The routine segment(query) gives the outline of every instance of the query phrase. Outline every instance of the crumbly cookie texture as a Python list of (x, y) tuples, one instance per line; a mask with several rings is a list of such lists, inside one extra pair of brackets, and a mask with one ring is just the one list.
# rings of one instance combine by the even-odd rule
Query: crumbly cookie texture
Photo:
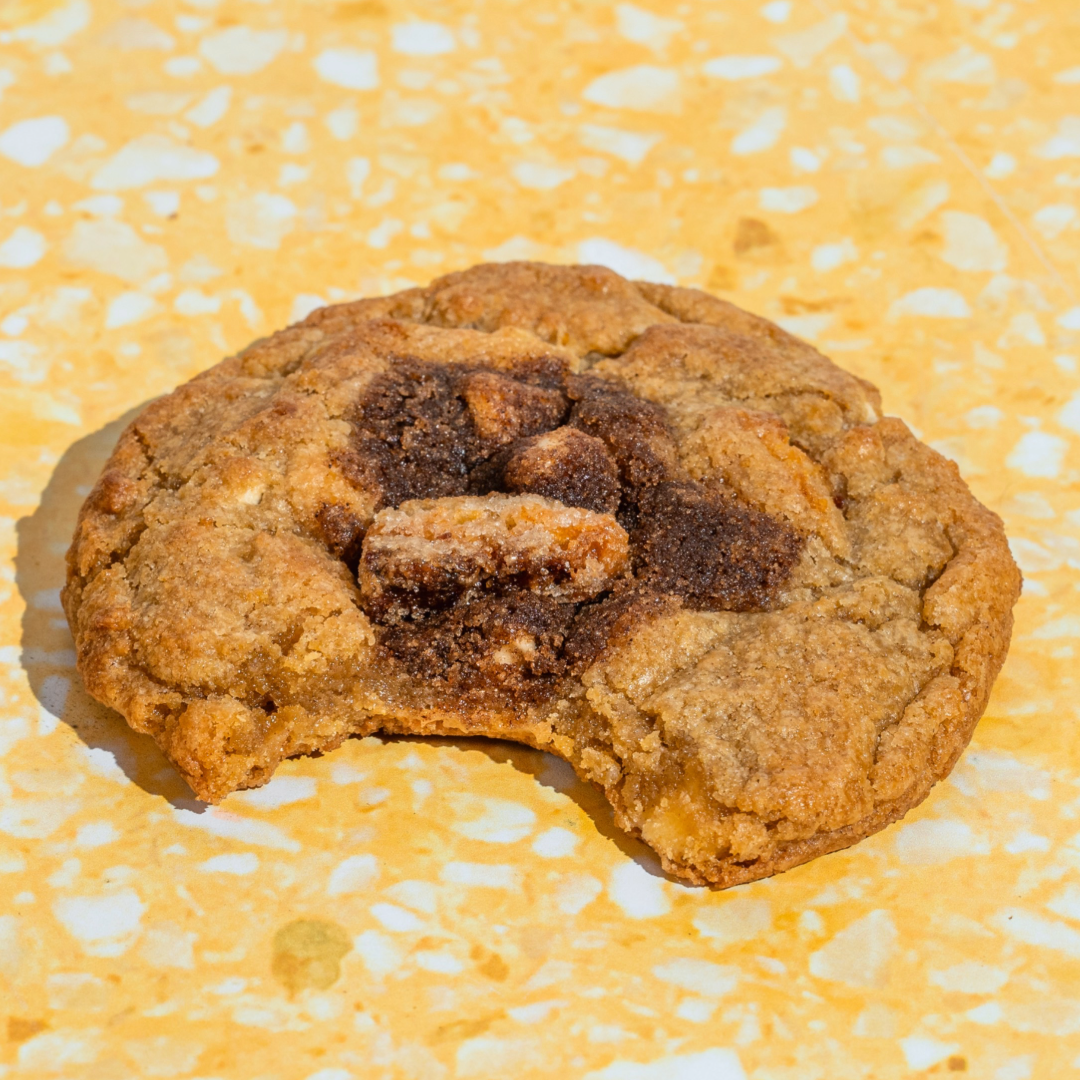
[(266, 782), (283, 757), (332, 749), (348, 736), (373, 733), (474, 734), (515, 740), (559, 754), (607, 793), (621, 827), (650, 843), (673, 875), (722, 887), (764, 877), (852, 843), (900, 817), (948, 773), (971, 736), (1007, 650), (1020, 579), (998, 518), (973, 498), (953, 464), (916, 440), (900, 420), (881, 417), (878, 391), (773, 324), (696, 290), (627, 281), (605, 268), (516, 263), (480, 266), (393, 296), (330, 307), (224, 361), (150, 406), (128, 427), (79, 516), (63, 598), (88, 690), (156, 740), (204, 801)]

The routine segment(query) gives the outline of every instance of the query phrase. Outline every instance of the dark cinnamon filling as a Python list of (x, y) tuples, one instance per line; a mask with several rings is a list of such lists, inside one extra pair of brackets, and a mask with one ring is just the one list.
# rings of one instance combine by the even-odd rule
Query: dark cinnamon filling
[[(352, 483), (381, 491), (380, 507), (396, 507), (407, 500), (469, 495), (533, 493), (600, 513), (613, 513), (631, 538), (631, 568), (610, 591), (585, 603), (567, 603), (526, 590), (512, 577), (494, 579), (485, 593), (461, 598), (453, 588), (416, 590), (426, 600), (407, 609), (374, 607), (367, 613), (381, 629), (381, 646), (413, 675), (439, 680), (460, 699), (525, 705), (547, 697), (563, 677), (579, 673), (641, 620), (678, 603), (699, 609), (744, 611), (768, 608), (798, 559), (804, 539), (790, 527), (749, 506), (721, 485), (705, 485), (688, 479), (679, 468), (677, 450), (663, 407), (637, 397), (613, 379), (567, 375), (559, 364), (538, 364), (524, 373), (459, 368), (406, 358), (372, 381), (348, 417), (354, 428), (352, 446), (334, 462)], [(363, 539), (362, 524), (341, 508), (324, 507), (319, 521), (329, 548), (355, 570)]]

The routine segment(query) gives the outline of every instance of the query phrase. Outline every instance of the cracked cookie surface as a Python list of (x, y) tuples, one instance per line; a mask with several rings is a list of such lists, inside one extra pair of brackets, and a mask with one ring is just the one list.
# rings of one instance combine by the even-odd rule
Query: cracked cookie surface
[(323, 308), (154, 402), (128, 427), (80, 515), (63, 596), (88, 690), (156, 739), (204, 801), (265, 782), (283, 757), (331, 749), (352, 734), (476, 734), (516, 740), (560, 754), (607, 793), (621, 827), (646, 839), (672, 874), (721, 887), (762, 877), (852, 843), (902, 815), (951, 769), (977, 723), (1006, 652), (1020, 580), (998, 518), (973, 499), (953, 464), (916, 440), (901, 421), (881, 417), (877, 391), (776, 326), (697, 290), (628, 281), (603, 268), (516, 263), (480, 266), (393, 296)]

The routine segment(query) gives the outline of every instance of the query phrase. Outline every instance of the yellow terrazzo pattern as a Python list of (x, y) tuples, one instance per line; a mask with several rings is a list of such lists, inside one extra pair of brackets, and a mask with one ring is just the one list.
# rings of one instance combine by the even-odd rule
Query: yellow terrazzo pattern
[[(612, 1080), (886, 1080), (930, 1074), (1013, 1080), (1080, 1076), (1080, 752), (1075, 650), (1080, 627), (1080, 13), (1074, 0), (773, 0), (765, 3), (460, 0), (10, 0), (0, 8), (0, 703), (0, 1078), (329, 1080), (557, 1077)], [(784, 324), (883, 388), (887, 406), (961, 466), (978, 495), (1003, 515), (1027, 580), (1011, 655), (969, 753), (923, 806), (880, 836), (772, 880), (717, 895), (663, 879), (645, 849), (616, 833), (600, 797), (545, 755), (497, 743), (361, 739), (324, 758), (288, 762), (269, 786), (205, 811), (154, 748), (82, 691), (57, 596), (76, 509), (130, 412), (234, 350), (327, 301), (397, 289), (480, 260), (518, 257), (603, 262), (630, 275), (707, 287)]]

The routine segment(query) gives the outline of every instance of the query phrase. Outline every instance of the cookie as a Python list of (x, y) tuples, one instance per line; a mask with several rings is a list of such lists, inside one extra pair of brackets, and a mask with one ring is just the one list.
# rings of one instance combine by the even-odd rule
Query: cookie
[(332, 749), (349, 736), (379, 732), (504, 737), (559, 754), (608, 795), (620, 826), (652, 845), (671, 874), (722, 887), (761, 878), (854, 842), (900, 817), (949, 772), (971, 735), (1007, 649), (1020, 579), (998, 518), (974, 499), (952, 463), (918, 441), (900, 420), (882, 417), (877, 390), (771, 323), (696, 290), (628, 281), (605, 268), (513, 263), (480, 266), (392, 296), (327, 307), (214, 367), (146, 408), (125, 432), (79, 517), (63, 597), (87, 689), (159, 744), (203, 801), (266, 782), (283, 757)]

